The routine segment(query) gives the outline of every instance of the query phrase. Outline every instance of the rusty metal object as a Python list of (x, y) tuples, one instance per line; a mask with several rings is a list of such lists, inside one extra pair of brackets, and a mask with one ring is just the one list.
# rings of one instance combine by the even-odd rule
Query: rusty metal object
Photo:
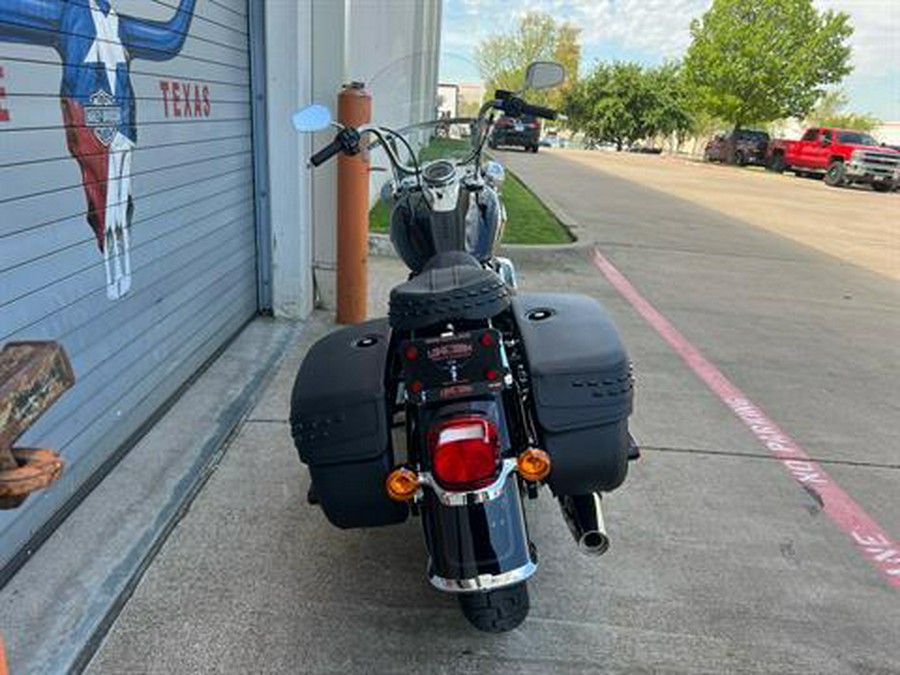
[(58, 343), (50, 341), (40, 342), (10, 342), (0, 353), (0, 509), (16, 508), (34, 490), (45, 487), (60, 476), (63, 464), (58, 453), (51, 450), (35, 449), (13, 449), (13, 444), (74, 382), (74, 375), (69, 361), (63, 349)]

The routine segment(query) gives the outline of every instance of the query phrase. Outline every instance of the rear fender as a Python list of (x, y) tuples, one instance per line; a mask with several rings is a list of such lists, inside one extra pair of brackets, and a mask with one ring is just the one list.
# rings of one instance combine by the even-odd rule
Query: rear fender
[(470, 592), (485, 591), (518, 583), (528, 578), (537, 569), (532, 554), (515, 465), (515, 458), (511, 457), (509, 434), (501, 397), (491, 399), (459, 402), (432, 409), (421, 409), (420, 448), (427, 448), (425, 437), (429, 428), (439, 421), (462, 415), (482, 414), (496, 424), (500, 433), (503, 456), (499, 473), (491, 485), (473, 492), (449, 492), (444, 490), (430, 477), (430, 457), (422, 457), (425, 477), (420, 505), (426, 546), (429, 554), (429, 580), (437, 589), (448, 592)]

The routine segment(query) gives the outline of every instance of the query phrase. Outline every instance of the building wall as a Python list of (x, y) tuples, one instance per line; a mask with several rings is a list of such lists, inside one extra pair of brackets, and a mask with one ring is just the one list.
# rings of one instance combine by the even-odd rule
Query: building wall
[(309, 137), (295, 132), (290, 123), (291, 114), (311, 100), (312, 74), (312, 3), (308, 0), (267, 0), (265, 8), (267, 145), (269, 214), (271, 234), (272, 296), (273, 311), (276, 316), (287, 318), (302, 318), (309, 314), (313, 307), (311, 199), (311, 173), (306, 164), (312, 142)]
[(20, 440), (21, 445), (60, 450), (67, 468), (54, 488), (33, 495), (17, 511), (0, 511), (0, 568), (71, 500), (76, 500), (95, 475), (186, 380), (256, 313), (258, 307), (251, 106), (250, 31), (247, 0), (186, 0), (152, 3), (141, 0), (47, 2), (0, 0), (0, 233), (0, 345), (20, 340), (54, 340), (67, 350), (77, 382)]
[(438, 91), (438, 108), (441, 116), (456, 117), (458, 114), (458, 109), (459, 89), (458, 85), (452, 84), (440, 84)]

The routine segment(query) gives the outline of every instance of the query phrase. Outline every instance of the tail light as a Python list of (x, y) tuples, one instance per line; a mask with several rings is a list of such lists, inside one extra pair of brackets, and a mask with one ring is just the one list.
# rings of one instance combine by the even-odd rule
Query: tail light
[(434, 478), (444, 487), (453, 490), (469, 490), (481, 488), (491, 483), (496, 474), (499, 460), (499, 435), (496, 426), (489, 420), (474, 416), (453, 419), (442, 423), (431, 429), (429, 436), (429, 444)]

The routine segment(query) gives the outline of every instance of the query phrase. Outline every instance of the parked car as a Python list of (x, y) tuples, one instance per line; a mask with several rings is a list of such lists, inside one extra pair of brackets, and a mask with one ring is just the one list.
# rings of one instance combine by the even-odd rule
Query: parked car
[(489, 140), (489, 147), (496, 148), (503, 146), (512, 146), (521, 147), (532, 152), (537, 153), (540, 141), (541, 124), (536, 117), (529, 115), (523, 115), (518, 118), (503, 115), (496, 122)]
[(799, 141), (778, 139), (770, 142), (768, 162), (769, 168), (779, 173), (789, 169), (797, 173), (823, 173), (825, 181), (829, 186), (844, 186), (856, 183), (869, 184), (878, 192), (888, 192), (900, 185), (900, 151), (878, 143), (871, 135), (860, 131), (821, 127), (814, 127), (807, 130)]
[(734, 163), (740, 166), (751, 164), (760, 165), (765, 165), (767, 150), (770, 139), (769, 134), (764, 131), (740, 129), (727, 134), (718, 134), (706, 144), (703, 157), (708, 161), (728, 162), (730, 154), (733, 150)]
[(567, 147), (568, 142), (566, 138), (560, 136), (558, 130), (548, 130), (545, 136), (541, 137), (539, 144), (542, 147), (563, 148)]

